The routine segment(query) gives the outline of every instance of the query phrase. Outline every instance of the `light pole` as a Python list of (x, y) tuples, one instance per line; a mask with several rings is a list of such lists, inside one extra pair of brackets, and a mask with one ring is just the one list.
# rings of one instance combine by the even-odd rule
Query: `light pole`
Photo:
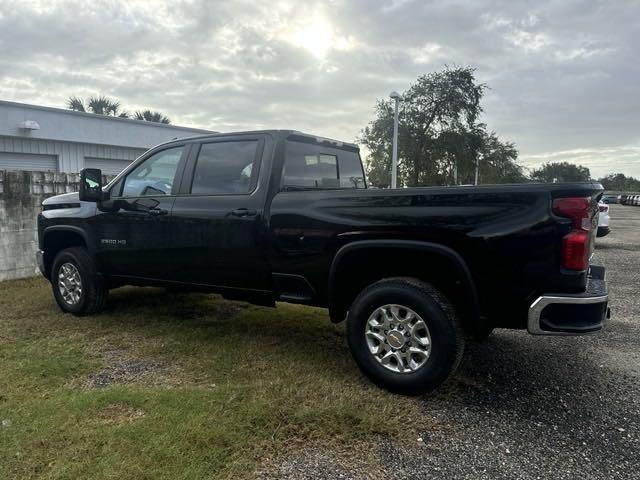
[(475, 180), (474, 185), (478, 185), (479, 164), (479, 157), (476, 157), (476, 161), (475, 176)]
[(392, 91), (390, 94), (391, 99), (395, 100), (394, 119), (394, 125), (392, 145), (392, 161), (391, 184), (391, 188), (397, 188), (397, 166), (398, 160), (397, 156), (398, 142), (398, 121), (399, 123), (398, 114), (399, 102), (401, 99), (400, 95), (396, 91)]

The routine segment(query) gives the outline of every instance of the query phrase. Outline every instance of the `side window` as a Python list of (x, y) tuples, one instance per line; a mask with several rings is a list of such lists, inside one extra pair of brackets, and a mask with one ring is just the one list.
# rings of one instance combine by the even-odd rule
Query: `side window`
[(250, 194), (254, 171), (258, 142), (254, 140), (248, 141), (233, 141), (202, 144), (196, 163), (191, 191), (192, 194), (206, 195), (227, 194)]
[(345, 151), (344, 153), (341, 152), (339, 163), (339, 179), (341, 188), (365, 188), (365, 179), (361, 160), (358, 154), (354, 152), (349, 152)]
[(287, 141), (283, 177), (283, 185), (291, 187), (318, 188), (365, 188), (363, 172), (359, 155), (355, 152), (325, 147), (301, 142)]
[(145, 160), (127, 175), (124, 181), (122, 196), (126, 197), (168, 195), (171, 193), (175, 178), (185, 147), (181, 146), (161, 151), (153, 155)]

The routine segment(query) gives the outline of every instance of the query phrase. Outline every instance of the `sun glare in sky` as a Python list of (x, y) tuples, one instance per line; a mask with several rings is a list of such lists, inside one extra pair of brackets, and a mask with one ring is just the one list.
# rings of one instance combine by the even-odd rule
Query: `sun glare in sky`
[(296, 30), (292, 36), (293, 43), (301, 47), (306, 49), (319, 59), (324, 59), (331, 48), (333, 33), (333, 29), (329, 23), (321, 19), (317, 19), (311, 23), (307, 24)]
[(290, 38), (291, 42), (295, 45), (307, 50), (317, 58), (321, 60), (326, 58), (328, 54), (332, 49), (339, 50), (349, 50), (353, 45), (352, 39), (344, 37), (338, 36), (330, 23), (323, 18), (318, 17), (310, 22), (302, 25), (294, 31)]

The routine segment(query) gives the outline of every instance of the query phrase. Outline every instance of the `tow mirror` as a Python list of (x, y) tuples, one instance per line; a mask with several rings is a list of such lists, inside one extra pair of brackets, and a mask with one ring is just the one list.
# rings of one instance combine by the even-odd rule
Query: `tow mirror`
[(102, 183), (102, 173), (100, 169), (86, 168), (81, 170), (80, 176), (79, 193), (79, 197), (80, 201), (95, 202), (99, 202), (103, 200)]

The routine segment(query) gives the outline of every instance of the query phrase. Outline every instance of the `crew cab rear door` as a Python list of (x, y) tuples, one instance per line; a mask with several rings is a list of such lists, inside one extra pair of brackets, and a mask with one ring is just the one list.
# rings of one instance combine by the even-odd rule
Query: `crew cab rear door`
[(173, 207), (172, 216), (175, 223), (174, 240), (176, 248), (172, 254), (172, 260), (178, 267), (178, 280), (187, 283), (242, 290), (271, 291), (271, 275), (266, 259), (264, 216), (268, 179), (273, 142), (269, 135), (236, 135), (205, 140), (194, 145), (184, 175), (180, 193), (177, 197)]

